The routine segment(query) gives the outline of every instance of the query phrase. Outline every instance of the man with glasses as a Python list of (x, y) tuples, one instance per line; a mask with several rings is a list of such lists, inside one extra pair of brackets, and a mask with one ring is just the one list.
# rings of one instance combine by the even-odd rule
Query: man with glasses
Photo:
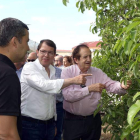
[(28, 55), (27, 62), (32, 62), (36, 60), (37, 59), (37, 55), (36, 52), (32, 52)]
[(56, 111), (55, 94), (56, 94), (60, 93), (61, 89), (62, 89), (72, 84), (85, 84), (86, 80), (85, 76), (88, 76), (92, 74), (83, 74), (72, 78), (66, 79), (56, 79), (55, 76), (55, 68), (51, 65), (54, 60), (54, 59), (56, 52), (56, 46), (54, 42), (50, 40), (46, 39), (47, 40), (41, 40), (39, 46), (38, 44), (37, 53), (38, 59), (35, 61), (31, 63), (27, 63), (24, 67), (22, 71), (21, 78), (21, 88), (22, 94), (21, 99), (21, 103), (22, 125), (22, 140), (53, 140), (55, 131), (54, 120), (56, 117)]

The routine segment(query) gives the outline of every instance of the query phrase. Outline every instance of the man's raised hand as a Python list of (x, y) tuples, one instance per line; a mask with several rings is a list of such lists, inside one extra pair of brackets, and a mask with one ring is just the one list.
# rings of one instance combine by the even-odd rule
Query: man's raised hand
[(74, 84), (81, 85), (85, 85), (86, 83), (86, 79), (87, 81), (86, 77), (88, 76), (92, 76), (92, 74), (81, 74), (73, 78)]
[(97, 84), (93, 84), (89, 86), (88, 85), (89, 92), (100, 92), (101, 93), (104, 88), (105, 90), (105, 85), (100, 83), (95, 83)]

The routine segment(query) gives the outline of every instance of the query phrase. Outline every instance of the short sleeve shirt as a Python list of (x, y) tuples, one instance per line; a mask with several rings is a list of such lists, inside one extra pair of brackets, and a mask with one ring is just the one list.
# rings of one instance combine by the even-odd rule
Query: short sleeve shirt
[(11, 60), (7, 57), (1, 54), (0, 55), (0, 115), (13, 116), (20, 116), (21, 111), (20, 110), (21, 98), (20, 100), (21, 94), (20, 83), (18, 77), (16, 73), (16, 69), (14, 65)]

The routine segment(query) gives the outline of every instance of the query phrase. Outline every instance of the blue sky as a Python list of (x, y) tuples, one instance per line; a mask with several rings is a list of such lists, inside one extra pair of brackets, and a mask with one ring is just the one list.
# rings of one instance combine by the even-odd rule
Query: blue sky
[(24, 23), (29, 24), (29, 35), (31, 40), (38, 42), (42, 39), (50, 39), (54, 41), (56, 43), (57, 49), (69, 50), (73, 47), (81, 43), (86, 42), (93, 41), (97, 41), (100, 39), (97, 35), (93, 35), (89, 30), (90, 24), (95, 22), (95, 13), (92, 11), (86, 11), (83, 15), (80, 11), (79, 13), (76, 7), (76, 0), (68, 0), (70, 1), (67, 6), (67, 7), (63, 5), (62, 0), (0, 0), (0, 20), (4, 18), (11, 17), (17, 18), (24, 22)]

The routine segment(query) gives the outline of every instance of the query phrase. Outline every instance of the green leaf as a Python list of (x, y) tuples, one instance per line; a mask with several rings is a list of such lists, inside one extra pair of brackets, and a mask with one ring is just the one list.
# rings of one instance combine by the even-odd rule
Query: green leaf
[(64, 0), (62, 1), (65, 6), (67, 6), (67, 0)]
[(98, 42), (96, 46), (100, 46), (99, 45), (103, 44), (103, 42), (99, 42), (99, 44)]
[(126, 55), (127, 53), (127, 56), (130, 52), (131, 47), (133, 43), (133, 41), (131, 39), (128, 43), (127, 41), (124, 47), (124, 51)]
[(139, 70), (139, 65), (140, 64), (136, 63), (133, 69), (134, 75), (136, 78)]
[(80, 7), (82, 14), (85, 10), (84, 5), (84, 2), (82, 0), (80, 3)]
[(140, 24), (140, 21), (136, 21), (134, 22), (133, 22), (127, 27), (126, 32), (127, 33), (128, 32), (135, 27)]
[(121, 40), (117, 40), (117, 41), (113, 49), (113, 51), (115, 51), (121, 42)]
[(134, 102), (139, 95), (140, 97), (140, 92), (138, 92), (134, 95), (133, 100)]
[(129, 70), (130, 72), (134, 66), (135, 66), (136, 62), (132, 63), (131, 64)]
[(119, 37), (122, 33), (123, 28), (120, 28), (117, 32), (116, 36)]
[(139, 129), (139, 136), (138, 136), (140, 140), (140, 127)]
[(92, 28), (92, 32), (94, 35), (94, 28)]
[(133, 30), (132, 32), (131, 30), (131, 40), (135, 41), (136, 36), (137, 34), (137, 30)]
[(126, 77), (122, 77), (120, 80), (120, 83), (124, 82), (125, 84)]
[(140, 61), (140, 55), (138, 55), (136, 59), (139, 63)]
[(137, 131), (140, 127), (140, 121), (138, 121), (132, 126), (131, 131), (132, 132)]
[(112, 115), (115, 119), (115, 113), (116, 112), (112, 111)]
[(107, 132), (107, 128), (110, 126), (108, 124), (104, 129), (103, 127), (103, 132), (106, 133)]
[(121, 136), (121, 140), (125, 140), (123, 139), (126, 138), (131, 132), (130, 126), (128, 126), (123, 132)]
[(124, 140), (124, 138), (128, 137), (130, 133), (131, 133), (138, 130), (140, 127), (140, 121), (136, 122), (133, 126), (128, 126), (123, 132), (121, 136), (121, 140)]
[(132, 99), (130, 97), (127, 101), (127, 105), (129, 108), (132, 104)]
[(94, 29), (95, 33), (97, 33), (97, 26), (95, 26)]
[(89, 29), (90, 33), (92, 30), (92, 26), (94, 25), (91, 24)]
[(136, 17), (138, 18), (134, 18), (133, 21), (140, 21), (140, 17)]
[(140, 17), (140, 13), (134, 13), (134, 17)]
[(125, 5), (125, 0), (121, 0), (121, 4), (124, 5)]
[(131, 50), (129, 58), (129, 61), (133, 55), (134, 53), (135, 55), (135, 52), (138, 48), (140, 45), (140, 43), (139, 43), (135, 45), (134, 46)]
[(124, 20), (122, 20), (117, 24), (120, 25), (126, 21)]
[(140, 100), (137, 100), (135, 104), (132, 105), (129, 109), (127, 117), (127, 120), (130, 125), (132, 125), (133, 120), (136, 115), (140, 110)]
[(79, 0), (76, 4), (77, 9), (79, 6), (80, 1)]

